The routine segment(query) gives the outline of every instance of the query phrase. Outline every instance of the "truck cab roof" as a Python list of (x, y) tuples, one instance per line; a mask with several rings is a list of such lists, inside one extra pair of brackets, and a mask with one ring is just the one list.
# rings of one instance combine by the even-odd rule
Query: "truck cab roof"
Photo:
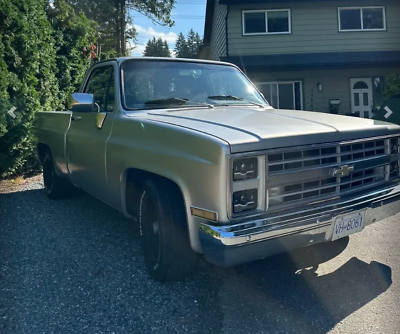
[(181, 58), (167, 57), (134, 57), (130, 56), (132, 57), (119, 57), (107, 59), (96, 63), (92, 66), (98, 65), (97, 64), (111, 61), (115, 61), (119, 64), (121, 64), (126, 61), (131, 60), (141, 60), (158, 61), (185, 62), (199, 63), (210, 64), (219, 64), (232, 66), (236, 67), (237, 66), (230, 63), (225, 62), (208, 60), (198, 59)]

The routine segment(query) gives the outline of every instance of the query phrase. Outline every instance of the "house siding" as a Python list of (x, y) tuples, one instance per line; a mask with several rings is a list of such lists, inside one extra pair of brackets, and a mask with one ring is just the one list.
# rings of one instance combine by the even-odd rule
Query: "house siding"
[[(252, 81), (257, 85), (262, 82), (293, 81), (301, 81), (303, 90), (303, 109), (312, 111), (329, 112), (329, 100), (334, 99), (340, 99), (341, 103), (339, 111), (340, 114), (346, 114), (351, 112), (350, 87), (350, 78), (363, 78), (384, 77), (392, 73), (400, 75), (400, 68), (370, 68), (368, 69), (346, 69), (324, 70), (293, 71), (277, 72), (255, 72), (257, 73), (248, 72), (247, 74)], [(322, 84), (322, 91), (318, 91), (317, 86), (318, 82)]]
[(215, 5), (212, 27), (212, 32), (210, 44), (210, 50), (211, 48), (210, 56), (210, 60), (219, 60), (221, 56), (226, 56), (226, 25), (227, 5), (218, 5), (218, 0), (215, 0), (214, 7)]
[[(231, 6), (228, 19), (229, 56), (243, 55), (281, 54), (300, 53), (362, 51), (377, 51), (400, 50), (400, 0), (388, 0), (384, 2), (380, 1), (373, 2), (369, 1), (353, 1), (350, 5), (348, 1), (306, 3), (287, 3), (277, 4)], [(242, 10), (261, 9), (287, 9), (291, 9), (291, 16), (292, 34), (277, 35), (243, 36), (242, 25)], [(369, 6), (374, 5), (386, 7), (386, 31), (338, 32), (338, 6)], [(216, 13), (217, 18), (220, 15)]]

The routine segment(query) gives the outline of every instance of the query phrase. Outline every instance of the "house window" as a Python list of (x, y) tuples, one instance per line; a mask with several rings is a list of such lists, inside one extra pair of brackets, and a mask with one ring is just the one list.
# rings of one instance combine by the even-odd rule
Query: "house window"
[(251, 10), (242, 12), (243, 30), (243, 35), (254, 35), (277, 34), (286, 34), (291, 33), (290, 9), (282, 9), (277, 10)]
[(339, 31), (373, 31), (386, 30), (386, 26), (385, 7), (381, 6), (376, 6), (372, 7), (341, 7), (338, 9), (339, 25)]
[(302, 85), (301, 81), (291, 81), (289, 82), (274, 82), (258, 83), (257, 85), (260, 90), (264, 95), (266, 99), (270, 104), (273, 107), (277, 109), (284, 109), (303, 110), (302, 91)]

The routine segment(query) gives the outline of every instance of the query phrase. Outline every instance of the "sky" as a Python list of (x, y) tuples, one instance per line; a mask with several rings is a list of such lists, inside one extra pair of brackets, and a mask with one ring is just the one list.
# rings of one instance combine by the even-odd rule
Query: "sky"
[(133, 22), (138, 34), (137, 38), (138, 42), (135, 49), (132, 52), (132, 56), (142, 56), (142, 53), (149, 39), (161, 37), (162, 39), (167, 41), (171, 50), (174, 48), (176, 39), (181, 31), (186, 37), (190, 29), (192, 29), (196, 32), (198, 32), (203, 39), (205, 18), (206, 0), (178, 0), (172, 12), (172, 18), (175, 22), (174, 26), (170, 28), (161, 26), (153, 23), (151, 20), (140, 14), (133, 11), (130, 13), (133, 18)]

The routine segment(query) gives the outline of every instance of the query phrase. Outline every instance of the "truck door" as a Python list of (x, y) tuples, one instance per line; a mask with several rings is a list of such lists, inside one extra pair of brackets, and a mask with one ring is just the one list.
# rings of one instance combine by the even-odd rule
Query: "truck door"
[(106, 197), (106, 144), (111, 132), (113, 120), (116, 114), (115, 102), (116, 100), (115, 78), (117, 71), (116, 64), (110, 62), (100, 64), (93, 68), (85, 86), (83, 92), (93, 94), (95, 102), (99, 107), (99, 112), (86, 113), (84, 112), (74, 112), (72, 115), (70, 128), (67, 133), (66, 144), (66, 153), (68, 168), (74, 183), (86, 191), (101, 199)]

